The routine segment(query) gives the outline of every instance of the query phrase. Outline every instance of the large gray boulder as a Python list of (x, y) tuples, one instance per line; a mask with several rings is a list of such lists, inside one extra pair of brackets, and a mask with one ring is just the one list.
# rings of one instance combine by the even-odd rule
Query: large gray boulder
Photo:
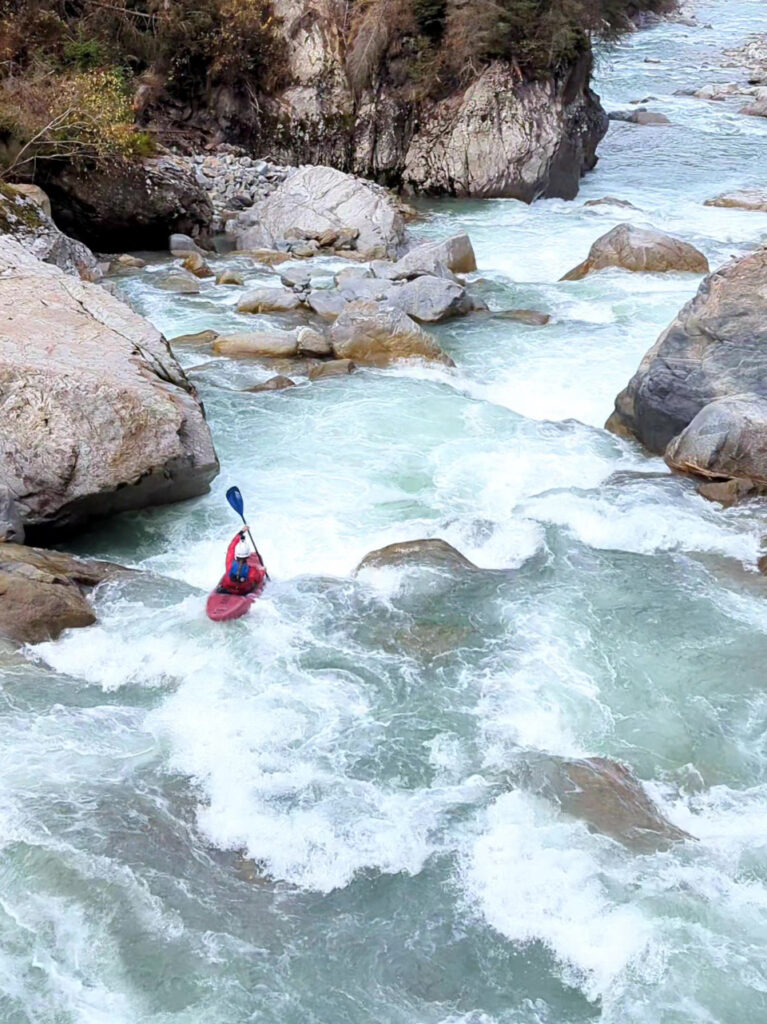
[(274, 330), (270, 331), (243, 331), (219, 336), (213, 343), (213, 350), (218, 354), (234, 357), (271, 358), (292, 358), (298, 354), (298, 341), (296, 332)]
[(18, 240), (28, 252), (37, 258), (58, 267), (67, 273), (81, 277), (86, 280), (97, 280), (102, 276), (96, 257), (84, 244), (63, 234), (54, 223), (47, 211), (50, 207), (41, 200), (42, 190), (28, 186), (36, 192), (18, 191), (23, 186), (8, 186), (0, 182), (0, 234), (8, 235)]
[(416, 321), (434, 323), (469, 312), (471, 305), (464, 287), (457, 282), (433, 276), (420, 276), (399, 286), (390, 292), (389, 299), (391, 304), (402, 310)]
[(294, 292), (286, 288), (264, 287), (260, 287), (250, 290), (243, 294), (237, 304), (237, 311), (243, 313), (289, 312), (298, 308), (301, 304), (301, 298)]
[(767, 188), (749, 188), (725, 193), (707, 201), (703, 204), (710, 207), (737, 209), (759, 212), (767, 212)]
[(767, 487), (767, 397), (750, 394), (738, 394), (715, 400), (702, 408), (688, 425), (667, 447), (665, 457), (668, 464), (677, 471), (714, 480), (749, 479), (758, 487)]
[(520, 757), (510, 775), (514, 784), (554, 802), (564, 813), (583, 820), (590, 829), (605, 835), (638, 853), (651, 853), (666, 850), (674, 843), (694, 838), (668, 821), (656, 804), (650, 798), (639, 780), (628, 767), (608, 758), (596, 757), (572, 759), (541, 753), (531, 752)]
[(229, 223), (227, 230), (235, 235), (238, 250), (277, 246), (287, 239), (320, 239), (328, 231), (350, 229), (357, 230), (356, 249), (368, 258), (397, 256), (405, 240), (405, 223), (394, 196), (381, 187), (330, 167), (318, 166), (299, 167), (280, 187)]
[(606, 425), (615, 432), (635, 437), (654, 453), (663, 454), (670, 441), (684, 430), (704, 407), (718, 398), (746, 393), (767, 398), (767, 248), (763, 248), (716, 271), (703, 281), (696, 296), (683, 309), (646, 355), (625, 390), (616, 397), (615, 410)]
[(355, 574), (368, 569), (377, 569), (393, 567), (404, 568), (419, 566), (452, 572), (479, 569), (459, 551), (447, 542), (439, 538), (423, 539), (393, 543), (382, 548), (369, 552), (355, 569)]
[(358, 364), (385, 365), (399, 359), (422, 359), (447, 365), (454, 365), (433, 338), (401, 310), (391, 305), (366, 301), (350, 302), (335, 321), (331, 329), (331, 338), (336, 358), (351, 359)]
[(206, 492), (219, 467), (199, 398), (172, 355), (165, 339), (149, 323), (100, 286), (78, 280), (29, 254), (17, 241), (0, 235), (0, 314), (5, 324), (0, 336), (0, 393), (4, 410), (0, 441), (0, 487), (13, 497), (24, 527), (45, 530), (76, 526), (95, 516), (183, 499)]
[(469, 236), (464, 232), (438, 241), (424, 243), (413, 248), (396, 262), (385, 274), (393, 280), (410, 279), (423, 275), (444, 276), (444, 268), (454, 273), (470, 273), (477, 270), (476, 258)]
[(570, 281), (580, 280), (592, 272), (611, 267), (621, 268), (634, 272), (687, 272), (699, 274), (708, 273), (709, 267), (706, 257), (691, 244), (675, 237), (653, 229), (642, 229), (624, 222), (601, 237), (592, 245), (587, 259), (565, 275), (561, 280)]

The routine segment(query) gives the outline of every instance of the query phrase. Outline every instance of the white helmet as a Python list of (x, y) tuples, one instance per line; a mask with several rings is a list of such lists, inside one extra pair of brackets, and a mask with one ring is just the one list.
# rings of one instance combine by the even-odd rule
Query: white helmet
[(238, 543), (235, 549), (235, 557), (239, 560), (245, 560), (250, 556), (251, 552), (250, 546), (246, 540), (242, 539)]

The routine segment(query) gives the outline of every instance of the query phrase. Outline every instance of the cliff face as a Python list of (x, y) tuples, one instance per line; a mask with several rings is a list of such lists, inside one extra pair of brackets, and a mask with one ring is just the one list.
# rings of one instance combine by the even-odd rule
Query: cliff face
[[(409, 193), (488, 197), (514, 197), (528, 202), (539, 197), (575, 197), (580, 176), (596, 164), (596, 146), (607, 130), (607, 118), (590, 86), (591, 53), (583, 53), (563, 71), (526, 81), (516, 63), (498, 59), (479, 67), (467, 83), (432, 94), (414, 78), (413, 65), (399, 55), (387, 60), (385, 39), (378, 38), (379, 27), (370, 25), (352, 50), (339, 5), (332, 0), (273, 0), (274, 30), (280, 35), (286, 60), (279, 88), (265, 94), (242, 88), (242, 83), (210, 89), (195, 105), (186, 98), (172, 106), (162, 100), (162, 116), (176, 129), (183, 126), (220, 141), (237, 142), (256, 154), (279, 162), (327, 164), (374, 179)], [(354, 61), (369, 61), (361, 76)]]

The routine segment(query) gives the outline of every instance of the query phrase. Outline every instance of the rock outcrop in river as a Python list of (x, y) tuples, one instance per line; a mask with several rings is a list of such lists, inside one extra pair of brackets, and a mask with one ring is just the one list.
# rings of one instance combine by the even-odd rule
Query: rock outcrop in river
[(219, 467), (200, 401), (157, 330), (100, 286), (78, 280), (31, 255), (19, 242), (8, 236), (0, 236), (0, 312), (5, 324), (0, 340), (0, 399), (3, 429), (0, 438), (0, 489), (13, 498), (24, 527), (46, 532), (75, 526), (92, 517), (138, 507), (175, 501), (203, 493)]
[(592, 272), (612, 267), (622, 268), (634, 272), (677, 272), (706, 273), (710, 269), (705, 255), (689, 243), (660, 231), (639, 228), (625, 222), (617, 226), (594, 242), (586, 260), (565, 275), (563, 280), (570, 281), (580, 280)]
[(718, 270), (704, 280), (695, 298), (689, 302), (646, 355), (626, 389), (618, 395), (614, 412), (606, 426), (617, 433), (634, 436), (654, 453), (666, 454), (672, 467), (712, 479), (750, 478), (758, 484), (767, 480), (767, 450), (762, 440), (767, 377), (767, 248), (763, 248)]

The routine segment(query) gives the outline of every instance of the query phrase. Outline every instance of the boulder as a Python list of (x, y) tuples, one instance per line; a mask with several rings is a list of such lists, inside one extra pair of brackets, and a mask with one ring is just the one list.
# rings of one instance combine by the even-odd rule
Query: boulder
[(291, 358), (298, 354), (298, 341), (294, 332), (281, 332), (276, 331), (250, 331), (238, 332), (219, 336), (213, 344), (213, 350), (220, 355), (243, 357)]
[(42, 183), (50, 196), (57, 222), (63, 230), (99, 251), (162, 250), (172, 232), (185, 233), (206, 244), (214, 211), (207, 194), (187, 166), (167, 155), (143, 161), (114, 160), (102, 168), (84, 166), (77, 162), (66, 161), (56, 167), (51, 160), (47, 165)]
[(668, 850), (674, 843), (695, 838), (671, 823), (647, 794), (641, 783), (629, 768), (609, 758), (599, 757), (572, 759), (546, 754), (532, 752), (521, 757), (510, 774), (514, 783), (557, 804), (563, 812), (584, 821), (591, 830), (607, 836), (638, 853), (652, 853)]
[(249, 257), (256, 262), (261, 263), (267, 266), (276, 266), (292, 260), (293, 256), (288, 252), (279, 250), (260, 248), (246, 251), (235, 251), (230, 255), (244, 255)]
[[(364, 278), (369, 278), (376, 276), (370, 268), (359, 266), (347, 266), (334, 275), (334, 282), (338, 288), (350, 281), (358, 280)], [(390, 261), (373, 261), (373, 265), (382, 264), (389, 266), (395, 265)]]
[(77, 526), (95, 516), (180, 500), (206, 492), (219, 467), (199, 399), (159, 332), (104, 288), (69, 277), (57, 268), (36, 259), (14, 240), (0, 235), (0, 308), (5, 327), (0, 334), (0, 393), (3, 405), (3, 429), (0, 435), (0, 486), (14, 497), (24, 528), (45, 532)]
[(244, 286), (244, 281), (243, 276), (240, 272), (229, 269), (231, 270), (222, 270), (216, 277), (216, 284), (221, 285)]
[(673, 470), (715, 480), (747, 478), (760, 487), (767, 487), (767, 397), (751, 394), (736, 394), (715, 400), (704, 406), (681, 433), (669, 443), (665, 455), (666, 462)]
[(192, 334), (181, 335), (171, 339), (169, 343), (172, 348), (177, 346), (182, 347), (191, 347), (195, 348), (202, 347), (206, 348), (211, 346), (215, 340), (219, 337), (219, 333), (213, 330), (208, 329)]
[(767, 189), (751, 188), (725, 193), (715, 198), (706, 201), (704, 205), (712, 207), (732, 208), (760, 212), (767, 212)]
[(190, 253), (183, 261), (182, 268), (199, 278), (207, 278), (213, 276), (213, 272), (205, 261), (201, 254), (197, 253)]
[(392, 288), (392, 283), (384, 280), (359, 276), (355, 278), (348, 278), (338, 287), (338, 294), (347, 302), (362, 300), (382, 301), (388, 297)]
[(199, 281), (192, 275), (185, 272), (181, 273), (170, 274), (162, 278), (158, 283), (158, 287), (164, 290), (181, 294), (199, 294), (200, 290)]
[(610, 196), (606, 196), (598, 199), (586, 201), (583, 208), (592, 208), (604, 206), (610, 206), (631, 209), (637, 209), (631, 202)]
[(124, 253), (115, 257), (112, 261), (110, 266), (110, 270), (116, 270), (123, 269), (127, 270), (138, 269), (143, 269), (146, 265), (146, 261), (131, 254)]
[(667, 125), (671, 124), (669, 118), (662, 114), (642, 109), (630, 111), (618, 111), (610, 113), (610, 119), (616, 121), (621, 121), (637, 125)]
[(767, 248), (763, 248), (714, 272), (703, 281), (696, 296), (683, 309), (646, 355), (625, 390), (616, 398), (615, 411), (608, 421), (608, 429), (635, 437), (654, 453), (663, 454), (669, 442), (684, 430), (705, 406), (717, 399), (732, 395), (751, 394), (767, 399)]
[(168, 243), (168, 249), (173, 256), (181, 256), (185, 257), (191, 254), (197, 254), (202, 255), (203, 250), (197, 245), (193, 238), (186, 234), (178, 232), (171, 234)]
[[(750, 478), (733, 478), (732, 479), (702, 483), (697, 488), (699, 494), (707, 500), (721, 504), (724, 508), (728, 508), (740, 502), (760, 495), (764, 491)], [(765, 567), (767, 567), (767, 559), (765, 559)], [(765, 571), (761, 566), (759, 571)]]
[(235, 234), (238, 248), (278, 247), (277, 243), (291, 237), (317, 240), (332, 230), (350, 229), (357, 232), (356, 248), (370, 258), (392, 256), (397, 254), (405, 239), (405, 225), (393, 196), (385, 189), (330, 167), (322, 166), (302, 166), (273, 192), (227, 225), (227, 230)]
[(283, 390), (295, 386), (295, 381), (288, 377), (283, 375), (276, 375), (263, 382), (245, 389), (246, 392), (253, 393), (257, 393)]
[(65, 272), (92, 281), (97, 280), (101, 277), (96, 256), (83, 244), (67, 236), (56, 226), (40, 204), (27, 195), (17, 191), (21, 186), (11, 187), (0, 182), (0, 234), (10, 236), (18, 240), (26, 250), (38, 259), (58, 267)]
[(324, 358), (332, 356), (333, 352), (332, 346), (330, 340), (325, 334), (311, 328), (306, 327), (300, 329), (297, 334), (298, 348), (299, 355), (303, 357), (309, 357)]
[(394, 360), (416, 358), (451, 365), (455, 365), (429, 334), (403, 312), (395, 307), (373, 302), (361, 301), (348, 304), (331, 327), (331, 337), (335, 355), (339, 358), (348, 358), (362, 364), (385, 365)]
[(580, 280), (592, 272), (611, 267), (618, 267), (634, 272), (687, 272), (699, 274), (708, 272), (709, 267), (706, 257), (691, 244), (659, 231), (637, 228), (630, 224), (625, 223), (617, 226), (597, 240), (592, 246), (587, 259), (564, 276), (561, 280), (568, 281)]
[(501, 311), (493, 314), (494, 319), (508, 320), (522, 323), (531, 326), (543, 326), (548, 324), (551, 319), (550, 315), (535, 310), (519, 309), (510, 309)]
[(107, 580), (132, 575), (131, 571), (110, 563), (82, 560), (61, 552), (43, 550), (16, 544), (0, 544), (0, 635), (19, 643), (38, 643), (45, 640), (58, 638), (65, 629), (89, 626), (96, 621), (96, 617), (83, 591)]
[(433, 538), (394, 543), (368, 553), (355, 569), (355, 574), (366, 569), (378, 569), (388, 567), (407, 568), (413, 566), (420, 566), (453, 572), (456, 571), (477, 570), (478, 567), (447, 542), (438, 538)]
[(444, 276), (444, 268), (454, 273), (470, 273), (477, 270), (476, 258), (469, 236), (464, 232), (446, 239), (422, 244), (412, 249), (396, 262), (389, 273), (383, 273), (379, 276), (389, 276), (393, 279), (410, 279), (423, 275)]
[(302, 291), (310, 287), (311, 279), (311, 271), (305, 267), (291, 267), (282, 272), (279, 279), (285, 288)]
[(310, 380), (315, 381), (321, 379), (334, 377), (345, 376), (355, 372), (356, 366), (352, 360), (348, 359), (336, 359), (334, 360), (329, 360), (311, 368), (308, 374)]
[(741, 108), (739, 112), (743, 115), (767, 118), (767, 98), (763, 98), (761, 99), (757, 99)]
[(434, 323), (467, 313), (470, 307), (465, 288), (457, 282), (431, 276), (420, 276), (403, 284), (390, 292), (389, 297), (391, 304), (402, 310), (416, 321)]
[(328, 321), (334, 320), (346, 309), (347, 301), (341, 294), (335, 291), (323, 290), (314, 290), (307, 296), (306, 303), (317, 315)]
[(0, 488), (0, 543), (24, 544), (24, 528), (20, 513), (14, 498), (6, 488)]
[(258, 287), (245, 293), (237, 304), (237, 311), (241, 313), (253, 313), (286, 312), (297, 309), (301, 303), (301, 299), (293, 291), (283, 288)]

